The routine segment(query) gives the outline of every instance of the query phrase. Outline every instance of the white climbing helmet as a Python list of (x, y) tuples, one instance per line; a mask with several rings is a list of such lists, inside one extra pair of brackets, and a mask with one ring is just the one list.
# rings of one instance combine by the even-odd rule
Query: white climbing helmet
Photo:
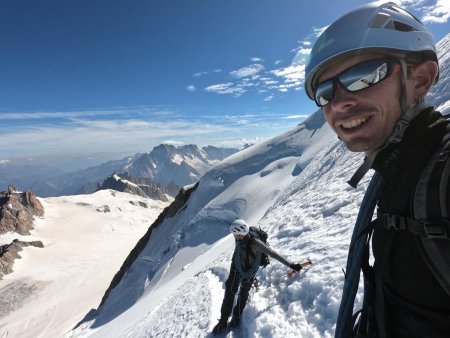
[(237, 219), (231, 224), (230, 228), (230, 232), (234, 235), (239, 235), (246, 236), (249, 232), (249, 227), (246, 222), (242, 219)]

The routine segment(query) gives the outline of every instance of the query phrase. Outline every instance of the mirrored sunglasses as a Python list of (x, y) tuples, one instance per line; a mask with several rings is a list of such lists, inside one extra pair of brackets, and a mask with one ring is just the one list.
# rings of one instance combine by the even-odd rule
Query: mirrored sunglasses
[(348, 68), (339, 74), (317, 85), (314, 95), (315, 101), (319, 107), (323, 107), (332, 101), (336, 91), (336, 87), (338, 83), (346, 90), (350, 92), (357, 92), (368, 88), (382, 81), (390, 76), (395, 65), (399, 64), (399, 61), (394, 59), (374, 59), (359, 63)]

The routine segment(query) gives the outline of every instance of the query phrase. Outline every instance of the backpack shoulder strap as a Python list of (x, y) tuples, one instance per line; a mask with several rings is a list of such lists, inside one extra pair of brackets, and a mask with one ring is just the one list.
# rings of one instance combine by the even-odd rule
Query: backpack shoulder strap
[(417, 220), (428, 220), (435, 219), (439, 220), (448, 218), (448, 199), (447, 194), (450, 171), (450, 123), (447, 127), (447, 132), (443, 139), (440, 148), (434, 153), (422, 172), (416, 187), (414, 198), (414, 215)]

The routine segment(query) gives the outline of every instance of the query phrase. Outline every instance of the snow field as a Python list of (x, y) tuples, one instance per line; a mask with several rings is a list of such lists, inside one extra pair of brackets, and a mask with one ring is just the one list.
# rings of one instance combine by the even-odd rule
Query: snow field
[[(0, 299), (7, 299), (19, 297), (20, 301), (6, 311), (1, 311), (0, 324), (0, 335), (23, 338), (30, 337), (60, 337), (82, 319), (91, 308), (96, 308), (111, 280), (120, 267), (124, 258), (167, 204), (163, 202), (146, 199), (125, 193), (104, 190), (91, 195), (81, 195), (40, 199), (45, 211), (45, 215), (35, 220), (36, 227), (30, 236), (22, 236), (24, 240), (42, 240), (44, 248), (27, 247), (19, 253), (23, 258), (15, 261), (13, 273), (4, 277), (0, 284)], [(109, 206), (110, 212), (105, 212), (105, 205)]]

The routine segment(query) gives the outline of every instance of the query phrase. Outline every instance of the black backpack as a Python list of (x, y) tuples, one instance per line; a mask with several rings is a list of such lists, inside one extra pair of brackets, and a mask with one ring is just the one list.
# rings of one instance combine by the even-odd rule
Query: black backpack
[[(414, 219), (396, 214), (386, 214), (377, 212), (377, 221), (384, 227), (391, 230), (407, 230), (417, 235), (415, 240), (425, 262), (447, 294), (450, 295), (450, 216), (447, 212), (450, 208), (450, 122), (440, 146), (432, 156), (426, 165), (417, 183), (411, 200), (414, 212)], [(353, 323), (359, 322), (354, 326), (353, 337), (372, 337), (375, 321), (373, 311), (374, 289), (374, 283), (373, 267), (369, 266), (369, 245), (372, 228), (367, 230), (369, 237), (366, 243), (362, 267), (365, 278), (363, 307), (353, 315)]]
[(413, 200), (414, 206), (414, 219), (398, 215), (384, 214), (377, 214), (385, 228), (396, 230), (407, 230), (418, 235), (417, 244), (427, 265), (446, 292), (450, 295), (450, 216), (447, 212), (450, 207), (450, 193), (449, 189), (450, 177), (450, 123), (447, 126), (447, 132), (442, 141), (441, 146), (433, 155), (426, 165), (416, 186)]
[[(249, 233), (252, 238), (256, 238), (262, 241), (264, 244), (269, 245), (267, 241), (268, 236), (267, 232), (260, 228), (261, 227), (257, 228), (253, 226), (249, 226)], [(270, 260), (269, 256), (265, 253), (262, 253), (261, 259), (260, 266), (265, 267), (269, 264), (270, 264)]]

